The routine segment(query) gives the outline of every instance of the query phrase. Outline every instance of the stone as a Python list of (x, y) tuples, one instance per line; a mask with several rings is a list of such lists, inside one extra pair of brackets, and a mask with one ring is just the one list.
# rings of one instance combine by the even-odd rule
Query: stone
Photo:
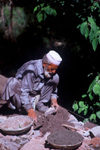
[(100, 137), (100, 126), (95, 126), (97, 127), (94, 127), (89, 130), (90, 134), (93, 134), (93, 136), (98, 137)]
[(95, 137), (91, 139), (90, 146), (91, 144), (93, 148), (99, 148), (100, 150), (100, 137)]
[(19, 150), (29, 150), (27, 149), (32, 150), (50, 150), (47, 148), (45, 148), (45, 141), (48, 135), (48, 134), (43, 137), (39, 137), (35, 138), (34, 137)]

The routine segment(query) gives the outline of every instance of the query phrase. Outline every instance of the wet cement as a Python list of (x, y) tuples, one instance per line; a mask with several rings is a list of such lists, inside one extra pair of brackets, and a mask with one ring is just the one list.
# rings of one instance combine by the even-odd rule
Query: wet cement
[(47, 132), (53, 133), (54, 131), (59, 130), (62, 126), (62, 124), (66, 124), (67, 123), (69, 125), (75, 126), (73, 124), (68, 122), (69, 117), (70, 113), (64, 108), (63, 107), (59, 107), (58, 112), (57, 110), (56, 114), (48, 115), (46, 118), (43, 113), (37, 112), (38, 116), (38, 121), (35, 127), (36, 128), (40, 127), (40, 131), (44, 134)]
[(64, 146), (62, 145), (66, 146), (70, 146), (70, 147), (78, 144), (82, 142), (83, 138), (81, 135), (74, 131), (69, 130), (63, 127), (61, 128), (58, 130), (57, 130), (48, 136), (48, 142), (52, 144), (55, 144), (59, 146), (61, 145)]

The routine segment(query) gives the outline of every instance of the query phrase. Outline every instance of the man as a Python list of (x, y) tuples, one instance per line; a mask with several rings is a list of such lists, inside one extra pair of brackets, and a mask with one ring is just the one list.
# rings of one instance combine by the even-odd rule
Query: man
[(59, 82), (59, 77), (57, 73), (56, 72), (62, 60), (62, 59), (58, 53), (53, 50), (52, 50), (48, 52), (48, 53), (44, 55), (43, 59), (36, 60), (32, 60), (28, 62), (25, 63), (22, 67), (18, 69), (16, 76), (14, 78), (12, 77), (7, 80), (5, 79), (6, 82), (5, 83), (3, 86), (3, 91), (1, 95), (1, 99), (7, 101), (10, 108), (12, 109), (16, 109), (20, 110), (23, 107), (31, 118), (33, 118), (36, 122), (37, 120), (37, 116), (35, 110), (36, 109), (43, 112), (46, 112), (48, 109), (49, 104), (57, 109), (58, 109), (57, 97), (57, 86)]

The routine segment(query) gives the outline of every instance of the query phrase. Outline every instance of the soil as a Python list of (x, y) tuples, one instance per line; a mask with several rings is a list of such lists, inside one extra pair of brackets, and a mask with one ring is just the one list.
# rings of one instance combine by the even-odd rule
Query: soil
[(37, 126), (33, 126), (36, 128), (40, 127), (40, 131), (44, 134), (47, 132), (53, 133), (55, 130), (59, 130), (62, 126), (62, 124), (66, 124), (67, 123), (69, 125), (75, 126), (73, 124), (68, 122), (69, 117), (70, 113), (65, 109), (63, 107), (59, 107), (59, 108), (56, 114), (48, 115), (47, 117), (43, 116), (45, 115), (39, 112), (37, 112), (38, 116), (38, 121), (36, 125)]

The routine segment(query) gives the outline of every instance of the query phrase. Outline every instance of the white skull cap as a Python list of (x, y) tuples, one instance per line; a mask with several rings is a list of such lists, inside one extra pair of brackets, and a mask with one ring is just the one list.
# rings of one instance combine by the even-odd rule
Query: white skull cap
[(59, 54), (55, 51), (54, 50), (50, 50), (46, 55), (46, 56), (48, 60), (51, 64), (55, 64), (55, 65), (59, 66), (62, 60), (62, 59)]

